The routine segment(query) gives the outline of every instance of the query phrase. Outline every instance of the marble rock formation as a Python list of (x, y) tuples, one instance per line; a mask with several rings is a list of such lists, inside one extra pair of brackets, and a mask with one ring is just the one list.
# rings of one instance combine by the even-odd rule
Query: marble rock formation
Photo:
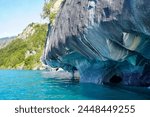
[(101, 84), (113, 83), (125, 85), (140, 86), (150, 86), (150, 19), (150, 0), (64, 0), (61, 6), (54, 26), (49, 28), (43, 58), (44, 63), (53, 67), (60, 67), (72, 73), (77, 70), (80, 74), (80, 82), (89, 82)]

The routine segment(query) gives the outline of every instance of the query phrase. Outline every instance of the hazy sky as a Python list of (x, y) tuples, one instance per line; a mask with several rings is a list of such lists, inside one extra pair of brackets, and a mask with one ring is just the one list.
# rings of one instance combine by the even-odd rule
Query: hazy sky
[(18, 34), (21, 33), (24, 28), (29, 24), (33, 22), (43, 22), (42, 18), (41, 20), (40, 14), (42, 13), (42, 9), (44, 2), (44, 0), (0, 0), (0, 37), (13, 36)]

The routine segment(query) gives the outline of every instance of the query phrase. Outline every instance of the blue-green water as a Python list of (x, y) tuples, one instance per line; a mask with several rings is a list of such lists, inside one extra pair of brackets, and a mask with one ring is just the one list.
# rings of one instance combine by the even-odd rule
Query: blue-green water
[(0, 99), (3, 100), (75, 100), (75, 99), (79, 100), (84, 99), (89, 100), (93, 99), (94, 100), (100, 100), (127, 99), (150, 99), (150, 93), (149, 89), (145, 88), (132, 88), (130, 87), (129, 89), (124, 87), (104, 86), (92, 84), (79, 83), (78, 81), (74, 81), (66, 79), (54, 78), (49, 78), (46, 71), (26, 71), (20, 70), (22, 71), (12, 70), (0, 70)]

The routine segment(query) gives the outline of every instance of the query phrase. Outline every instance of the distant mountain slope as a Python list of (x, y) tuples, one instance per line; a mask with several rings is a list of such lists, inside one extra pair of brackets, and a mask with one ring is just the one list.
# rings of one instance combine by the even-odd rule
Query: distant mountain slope
[(13, 37), (8, 37), (0, 38), (0, 48), (6, 47), (10, 42), (16, 38), (15, 36), (11, 36)]
[[(0, 50), (0, 69), (41, 69), (42, 65), (40, 61), (40, 58), (42, 54), (44, 46), (46, 36), (47, 28), (47, 24), (37, 24), (33, 23), (29, 25), (28, 25), (21, 34), (18, 35), (15, 40), (11, 41), (7, 46), (1, 49)], [(4, 39), (2, 40), (6, 40), (8, 39)]]

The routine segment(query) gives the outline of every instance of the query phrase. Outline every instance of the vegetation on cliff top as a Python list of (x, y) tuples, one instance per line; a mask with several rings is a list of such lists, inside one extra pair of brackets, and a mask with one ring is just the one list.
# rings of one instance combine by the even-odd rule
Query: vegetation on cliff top
[[(47, 29), (47, 24), (39, 24), (31, 23), (25, 28), (21, 34), (20, 34), (12, 41), (5, 47), (0, 49), (0, 69), (40, 69), (42, 68), (42, 64), (40, 60), (40, 58), (42, 55), (44, 48), (45, 41), (46, 37)], [(45, 5), (44, 3), (42, 17), (44, 19), (48, 18), (51, 25), (54, 25), (55, 19), (58, 12), (61, 4), (63, 0), (45, 0)]]
[(45, 0), (45, 3), (43, 9), (43, 13), (41, 15), (42, 18), (45, 19), (49, 19), (49, 22), (52, 24), (54, 24), (56, 16), (60, 8), (60, 6), (63, 1), (64, 0)]
[(8, 45), (4, 48), (0, 49), (0, 68), (3, 69), (37, 69), (41, 67), (42, 65), (40, 61), (40, 57), (41, 57), (44, 47), (45, 40), (46, 36), (47, 28), (47, 24), (36, 24), (32, 23), (24, 30), (22, 34), (21, 34), (14, 40)]

